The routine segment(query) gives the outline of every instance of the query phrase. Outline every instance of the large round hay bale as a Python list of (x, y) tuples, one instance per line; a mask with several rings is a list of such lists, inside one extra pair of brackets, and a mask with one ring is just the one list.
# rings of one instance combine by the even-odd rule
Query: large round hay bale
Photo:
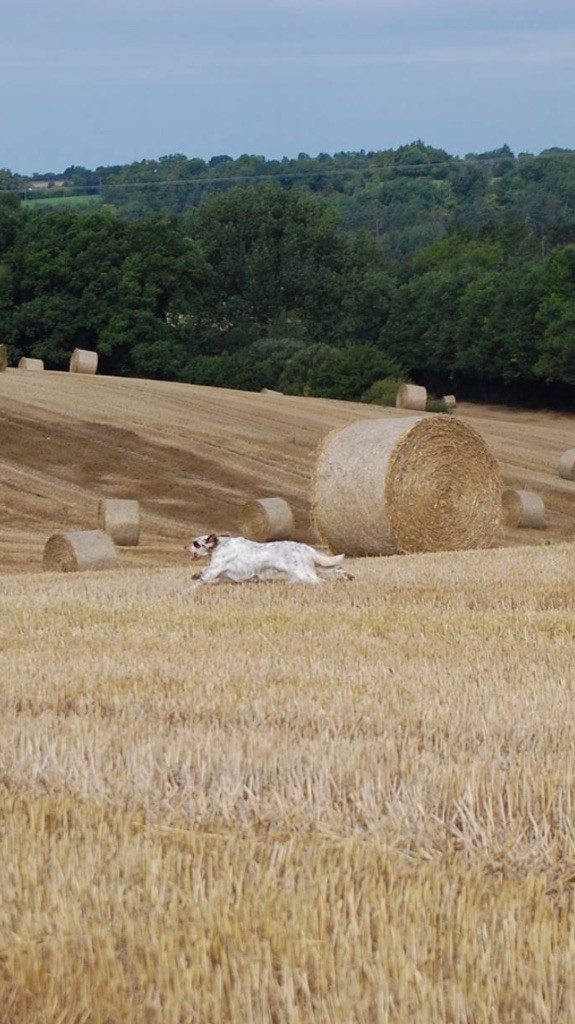
[(0, 372), (6, 371), (8, 362), (7, 353), (7, 348), (5, 344), (0, 344)]
[(480, 548), (493, 544), (501, 519), (501, 484), (497, 462), (480, 435), (465, 422), (443, 415), (399, 419), (363, 420), (333, 431), (326, 436), (318, 454), (313, 483), (313, 521), (322, 541), (335, 551), (353, 555), (371, 555)]
[(517, 528), (529, 528), (546, 529), (545, 514), (545, 505), (541, 496), (533, 492), (525, 490), (505, 489), (502, 494), (503, 521), (506, 526)]
[(420, 411), (425, 411), (427, 400), (427, 389), (422, 386), (404, 383), (400, 385), (396, 397), (396, 407), (399, 408)]
[(70, 361), (69, 368), (69, 372), (91, 374), (96, 374), (98, 365), (98, 352), (76, 348), (73, 352)]
[(575, 480), (575, 449), (569, 449), (562, 454), (559, 462), (558, 471), (560, 477), (569, 480)]
[(240, 523), (240, 528), (242, 535), (249, 539), (260, 542), (289, 539), (293, 537), (294, 527), (294, 519), (292, 511), (287, 501), (280, 497), (272, 497), (252, 500), (246, 503), (241, 510)]
[(18, 363), (18, 368), (20, 369), (36, 371), (44, 371), (44, 363), (42, 359), (27, 357), (21, 357)]
[(100, 499), (98, 506), (98, 527), (110, 535), (116, 545), (123, 546), (135, 546), (139, 544), (140, 530), (140, 522), (139, 501), (129, 499)]
[(442, 400), (444, 403), (446, 408), (449, 410), (455, 409), (457, 404), (455, 395), (450, 394), (443, 396)]
[(73, 572), (78, 571), (99, 570), (113, 568), (117, 563), (117, 552), (112, 538), (102, 530), (60, 532), (51, 536), (45, 544), (43, 559), (43, 568), (48, 571)]

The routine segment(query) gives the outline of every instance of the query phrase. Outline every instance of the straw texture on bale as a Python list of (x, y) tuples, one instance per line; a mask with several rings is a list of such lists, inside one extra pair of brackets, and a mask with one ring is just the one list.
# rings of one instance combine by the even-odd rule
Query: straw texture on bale
[(272, 497), (252, 500), (246, 503), (242, 508), (240, 522), (240, 527), (242, 535), (249, 539), (260, 542), (289, 539), (293, 536), (294, 528), (294, 519), (292, 511), (287, 501), (280, 497)]
[(115, 544), (122, 546), (135, 546), (139, 544), (140, 530), (140, 519), (139, 504), (138, 500), (122, 499), (100, 499), (98, 506), (98, 526), (111, 536)]
[(18, 368), (26, 370), (40, 371), (44, 371), (44, 363), (42, 359), (27, 357), (21, 357), (18, 363)]
[(517, 528), (527, 528), (546, 529), (545, 514), (545, 504), (540, 495), (530, 491), (523, 490), (505, 489), (502, 494), (503, 519), (506, 526)]
[(0, 344), (0, 372), (7, 370), (7, 349), (5, 344)]
[(98, 365), (98, 352), (76, 348), (73, 352), (70, 360), (69, 371), (75, 373), (96, 374)]
[(333, 431), (326, 436), (318, 454), (313, 481), (313, 521), (322, 542), (335, 551), (357, 556), (479, 548), (492, 545), (501, 523), (501, 485), (497, 461), (479, 434), (472, 428), (459, 420), (439, 414), (433, 416), (359, 421)]
[(117, 552), (113, 541), (109, 535), (101, 530), (89, 530), (53, 534), (47, 541), (44, 549), (43, 562), (43, 568), (48, 571), (68, 572), (98, 570), (113, 568), (117, 563)]
[(445, 395), (442, 399), (447, 409), (454, 409), (457, 403), (455, 395)]
[(425, 411), (427, 400), (427, 391), (425, 387), (411, 384), (401, 384), (398, 390), (396, 398), (396, 408), (409, 409), (419, 411)]
[(563, 453), (560, 459), (558, 468), (559, 476), (564, 479), (571, 480), (575, 480), (575, 449), (569, 449)]

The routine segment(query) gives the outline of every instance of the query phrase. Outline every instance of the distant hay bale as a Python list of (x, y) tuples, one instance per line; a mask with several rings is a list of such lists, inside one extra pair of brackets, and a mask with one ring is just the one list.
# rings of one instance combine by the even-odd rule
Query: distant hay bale
[(18, 368), (21, 369), (35, 371), (44, 371), (44, 363), (42, 359), (27, 357), (21, 357), (18, 363)]
[(455, 395), (446, 395), (441, 398), (447, 409), (450, 410), (455, 408), (457, 403)]
[(76, 348), (73, 352), (70, 361), (69, 368), (69, 372), (91, 374), (96, 374), (98, 365), (98, 352)]
[(45, 544), (43, 559), (43, 568), (48, 571), (72, 572), (81, 571), (101, 570), (115, 567), (117, 563), (117, 552), (112, 538), (102, 530), (60, 532), (51, 536)]
[(0, 372), (6, 371), (8, 362), (7, 355), (7, 348), (5, 344), (0, 344)]
[(287, 501), (280, 497), (272, 497), (252, 500), (246, 503), (242, 508), (240, 520), (240, 527), (242, 535), (249, 539), (260, 542), (289, 539), (293, 536), (294, 528), (294, 519), (292, 511)]
[(397, 408), (414, 410), (419, 411), (425, 411), (427, 400), (427, 391), (425, 387), (417, 385), (402, 383), (398, 389), (395, 403)]
[(505, 489), (502, 494), (503, 521), (506, 526), (517, 528), (527, 528), (546, 529), (545, 514), (545, 505), (541, 496), (533, 492), (525, 490)]
[(480, 435), (465, 422), (443, 415), (394, 419), (363, 420), (333, 431), (326, 436), (318, 455), (313, 482), (313, 521), (321, 540), (334, 551), (354, 555), (371, 555), (480, 548), (493, 544), (501, 519), (501, 486), (498, 464)]
[(558, 468), (559, 476), (564, 479), (571, 480), (575, 480), (575, 449), (569, 449), (563, 453), (560, 459)]
[(129, 499), (100, 499), (98, 506), (98, 527), (110, 535), (116, 545), (121, 546), (135, 546), (139, 544), (140, 530), (140, 522), (139, 501)]
[(283, 392), (271, 389), (265, 388), (264, 388), (260, 390), (262, 394), (278, 396), (283, 396)]

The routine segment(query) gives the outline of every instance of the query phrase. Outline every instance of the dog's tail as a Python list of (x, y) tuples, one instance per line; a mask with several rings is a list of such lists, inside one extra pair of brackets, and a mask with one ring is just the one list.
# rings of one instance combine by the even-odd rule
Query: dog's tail
[(325, 568), (331, 567), (335, 567), (341, 564), (345, 557), (345, 554), (340, 554), (331, 556), (315, 550), (313, 548), (313, 556), (315, 564)]

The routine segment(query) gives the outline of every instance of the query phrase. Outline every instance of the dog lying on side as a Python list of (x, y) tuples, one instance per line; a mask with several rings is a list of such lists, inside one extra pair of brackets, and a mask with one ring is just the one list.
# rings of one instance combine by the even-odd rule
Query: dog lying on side
[(239, 536), (217, 535), (213, 533), (195, 538), (184, 548), (193, 562), (205, 557), (210, 557), (210, 564), (193, 578), (190, 589), (224, 580), (239, 582), (271, 580), (283, 573), (290, 582), (317, 584), (325, 582), (326, 578), (353, 579), (352, 575), (340, 567), (345, 556), (341, 554), (332, 556), (319, 552), (309, 545), (292, 541), (281, 541), (258, 543)]

